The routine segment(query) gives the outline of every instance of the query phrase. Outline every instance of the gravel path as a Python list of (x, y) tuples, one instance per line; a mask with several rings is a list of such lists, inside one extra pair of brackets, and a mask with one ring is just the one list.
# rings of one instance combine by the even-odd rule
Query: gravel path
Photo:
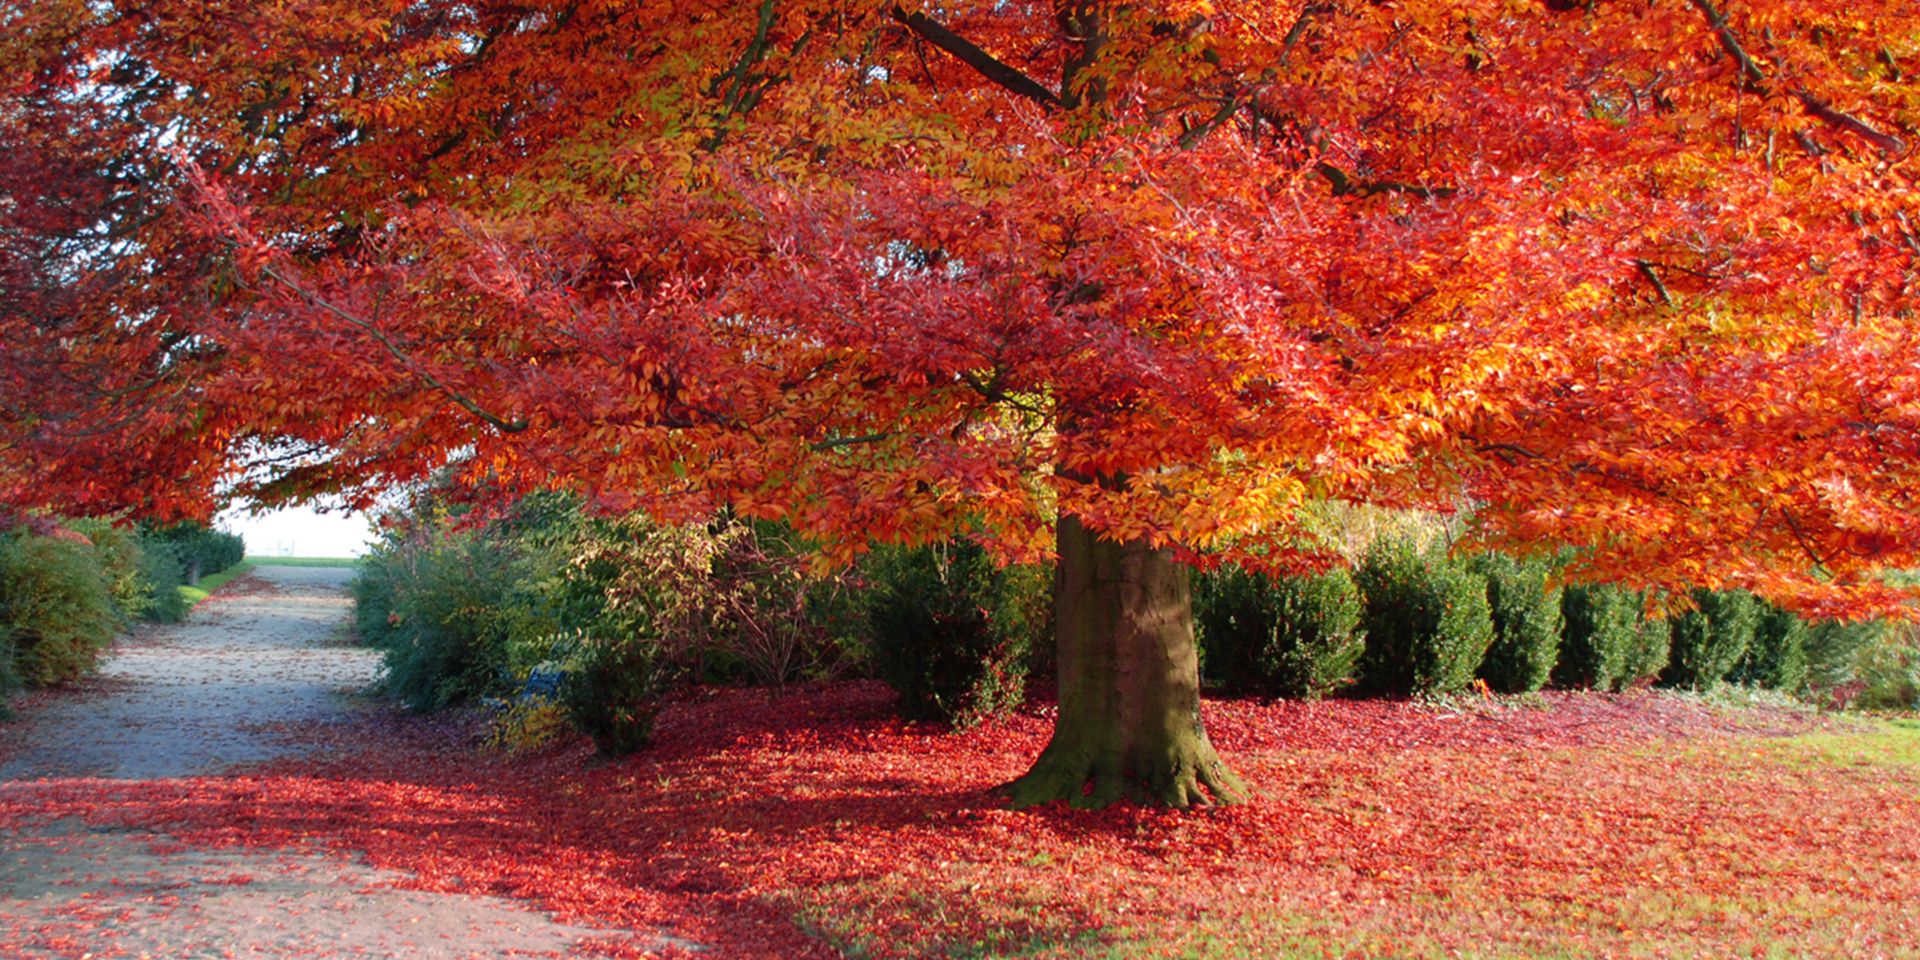
[[(30, 819), (0, 829), (0, 955), (10, 960), (236, 957), (444, 958), (596, 955), (580, 943), (611, 931), (567, 925), (509, 899), (402, 889), (409, 877), (317, 852), (251, 849), (194, 850), (161, 833), (121, 827), (88, 826), (73, 819)], [(303, 747), (274, 736), (279, 722), (346, 721), (341, 692), (363, 687), (376, 677), (377, 656), (341, 643), (350, 604), (342, 592), (351, 570), (263, 566), (204, 602), (184, 624), (147, 629), (114, 651), (97, 692), (41, 700), (0, 734), (0, 800), (104, 780), (143, 780), (216, 775), (236, 764), (297, 756)], [(661, 935), (657, 945), (693, 946)]]

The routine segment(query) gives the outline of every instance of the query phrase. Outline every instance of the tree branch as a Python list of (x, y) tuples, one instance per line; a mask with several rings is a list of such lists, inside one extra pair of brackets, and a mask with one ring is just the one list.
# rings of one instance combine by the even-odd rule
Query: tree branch
[(920, 12), (909, 13), (897, 5), (891, 12), (892, 18), (913, 32), (972, 68), (983, 77), (1010, 92), (1052, 109), (1063, 107), (1063, 102), (1058, 95), (1023, 72), (999, 60), (981, 48)]
[[(1893, 156), (1907, 153), (1907, 145), (1901, 138), (1881, 131), (1861, 119), (1834, 107), (1827, 101), (1800, 87), (1796, 87), (1788, 92), (1798, 101), (1809, 115), (1837, 129), (1852, 133), (1867, 140), (1883, 152)], [(1746, 51), (1723, 13), (1708, 0), (1689, 0), (1707, 19), (1723, 50), (1739, 69), (1744, 88), (1764, 95), (1769, 92), (1766, 76), (1757, 63)], [(1898, 69), (1885, 47), (1881, 49), (1882, 62), (1897, 74)]]
[(524, 419), (509, 421), (487, 411), (470, 398), (446, 385), (420, 366), (372, 323), (308, 290), (270, 264), (261, 267), (262, 274), (287, 288), (304, 302), (317, 307), (367, 333), (424, 384), (445, 396), (471, 415), (504, 433), (516, 433), (526, 430), (530, 424)]

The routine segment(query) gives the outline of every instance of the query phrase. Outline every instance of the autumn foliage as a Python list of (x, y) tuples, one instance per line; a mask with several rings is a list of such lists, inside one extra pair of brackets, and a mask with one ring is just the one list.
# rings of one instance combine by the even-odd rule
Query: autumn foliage
[(1052, 516), (1069, 511), (1103, 531), (1288, 566), (1321, 553), (1290, 528), (1290, 509), (1310, 496), (1433, 506), (1482, 503), (1480, 537), (1585, 546), (1580, 574), (1676, 587), (1738, 585), (1835, 612), (1892, 604), (1874, 570), (1915, 561), (1916, 339), (1912, 299), (1916, 12), (1905, 0), (1746, 2), (964, 4), (936, 9), (854, 2), (595, 4), (239, 3), (179, 0), (128, 7), (55, 0), (13, 14), (4, 40), (7, 227), (6, 345), (5, 496), (8, 502), (136, 500), (191, 511), (234, 464), (269, 498), (408, 481), (455, 457), (503, 491), (569, 485), (605, 506), (785, 517), (839, 549), (968, 529), (1006, 556), (1045, 553)]

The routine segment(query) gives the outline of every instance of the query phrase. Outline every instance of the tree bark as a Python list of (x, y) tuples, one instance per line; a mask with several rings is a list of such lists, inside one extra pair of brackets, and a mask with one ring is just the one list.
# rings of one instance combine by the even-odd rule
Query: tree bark
[(1017, 807), (1064, 800), (1074, 807), (1099, 808), (1123, 798), (1178, 807), (1207, 803), (1231, 804), (1245, 800), (1246, 786), (1218, 757), (1207, 738), (1199, 712), (1198, 658), (1192, 626), (1190, 570), (1142, 539), (1120, 543), (1100, 537), (1072, 516), (1062, 516), (1057, 525), (1058, 565), (1055, 606), (1059, 706), (1053, 738), (1028, 773), (1002, 788)]

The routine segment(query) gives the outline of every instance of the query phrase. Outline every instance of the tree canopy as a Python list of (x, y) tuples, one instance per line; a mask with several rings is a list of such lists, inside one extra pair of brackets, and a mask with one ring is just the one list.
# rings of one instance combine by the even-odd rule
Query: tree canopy
[(1457, 0), (1109, 3), (703, 2), (47, 0), (0, 11), (0, 272), (0, 504), (201, 511), (224, 475), (269, 501), (341, 489), (361, 498), (455, 462), (495, 493), (568, 486), (603, 507), (695, 518), (720, 507), (789, 520), (836, 551), (965, 531), (1008, 557), (1046, 553), (1054, 518), (1070, 513), (1104, 535), (1284, 566), (1318, 558), (1290, 521), (1309, 498), (1474, 510), (1485, 541), (1583, 546), (1581, 575), (1659, 586), (1742, 586), (1825, 613), (1879, 612), (1903, 602), (1877, 571), (1920, 562), (1920, 326), (1915, 309), (1920, 10), (1907, 0)]

